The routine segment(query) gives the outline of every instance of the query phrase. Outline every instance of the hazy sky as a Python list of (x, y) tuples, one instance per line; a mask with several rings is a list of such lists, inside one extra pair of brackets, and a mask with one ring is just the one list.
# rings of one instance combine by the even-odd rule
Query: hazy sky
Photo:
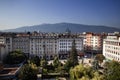
[(84, 24), (99, 25), (105, 25), (115, 27), (120, 27), (120, 0), (0, 0), (0, 30), (7, 29), (15, 28), (23, 26), (27, 26), (40, 24), (45, 23), (51, 23), (68, 22)]

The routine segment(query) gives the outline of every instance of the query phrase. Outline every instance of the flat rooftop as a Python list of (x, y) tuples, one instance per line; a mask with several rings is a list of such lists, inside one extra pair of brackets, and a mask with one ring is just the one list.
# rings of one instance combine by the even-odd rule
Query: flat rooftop
[(11, 68), (3, 68), (3, 69), (0, 73), (0, 78), (2, 76), (6, 76), (15, 75), (15, 74), (19, 67), (15, 67)]
[(0, 80), (3, 79), (4, 80), (5, 78), (5, 80), (14, 78), (20, 69), (21, 67), (21, 65), (4, 65), (4, 67), (0, 72)]

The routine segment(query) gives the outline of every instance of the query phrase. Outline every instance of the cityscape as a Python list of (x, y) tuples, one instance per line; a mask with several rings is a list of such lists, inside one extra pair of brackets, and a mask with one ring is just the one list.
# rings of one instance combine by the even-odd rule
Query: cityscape
[(119, 29), (120, 23), (120, 1), (118, 0), (73, 0), (43, 0), (10, 0), (12, 1), (6, 0), (1, 0), (0, 3), (0, 34), (0, 80), (120, 80), (120, 27)]

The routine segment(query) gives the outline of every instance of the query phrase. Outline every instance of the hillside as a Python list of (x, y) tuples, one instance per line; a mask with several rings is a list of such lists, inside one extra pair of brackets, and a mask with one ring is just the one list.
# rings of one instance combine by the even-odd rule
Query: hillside
[(14, 29), (4, 30), (6, 32), (21, 32), (28, 31), (33, 32), (34, 31), (49, 32), (63, 32), (67, 29), (65, 28), (69, 28), (72, 32), (97, 32), (95, 33), (104, 32), (110, 32), (119, 31), (120, 33), (120, 29), (115, 28), (111, 27), (103, 26), (89, 25), (78, 24), (70, 23), (58, 23), (54, 24), (45, 24), (30, 26), (22, 27)]

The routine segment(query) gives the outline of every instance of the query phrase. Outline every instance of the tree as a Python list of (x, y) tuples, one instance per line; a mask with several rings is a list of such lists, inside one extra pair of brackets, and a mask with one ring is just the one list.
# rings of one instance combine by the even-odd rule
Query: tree
[(92, 63), (93, 68), (94, 70), (98, 70), (100, 66), (99, 63), (101, 64), (105, 58), (102, 54), (97, 54), (94, 59)]
[(93, 76), (94, 75), (95, 76), (91, 79), (94, 80), (104, 80), (104, 76), (102, 75), (98, 72), (94, 72)]
[(73, 68), (75, 65), (78, 65), (78, 61), (77, 52), (75, 40), (74, 39), (72, 43), (72, 47), (69, 57), (69, 59), (72, 64)]
[[(44, 50), (44, 52), (43, 57), (40, 63), (43, 68), (47, 68), (48, 63), (46, 58), (46, 54)], [(44, 47), (45, 49), (45, 44)]]
[(42, 74), (47, 74), (48, 72), (48, 68), (47, 70), (48, 64), (47, 60), (43, 57), (43, 58), (40, 63), (41, 63), (42, 69)]
[(92, 63), (92, 66), (94, 70), (98, 70), (99, 69), (99, 65), (98, 60), (95, 59)]
[(36, 64), (38, 66), (40, 66), (40, 58), (37, 56), (33, 57), (30, 59), (30, 62)]
[(70, 52), (69, 57), (65, 65), (64, 64), (64, 68), (67, 72), (71, 69), (70, 68), (75, 66), (78, 65), (78, 61), (77, 52), (75, 41), (76, 40), (73, 40), (72, 45), (71, 51)]
[(56, 68), (58, 68), (59, 64), (60, 66), (60, 62), (58, 58), (59, 57), (55, 57), (53, 61), (53, 66)]
[(91, 79), (91, 75), (92, 77), (91, 73), (92, 69), (89, 68), (91, 67), (85, 67), (81, 64), (74, 67), (75, 68), (70, 69), (70, 76), (71, 80), (76, 80), (84, 78), (82, 77), (89, 79)]
[(31, 63), (32, 64), (25, 64), (22, 68), (20, 72), (19, 77), (21, 80), (37, 80), (37, 76), (38, 70), (35, 64)]
[(60, 63), (58, 56), (56, 56), (53, 61), (53, 65), (55, 73), (56, 72), (61, 72), (62, 74), (63, 70), (62, 72), (63, 66), (61, 62)]
[(47, 60), (43, 58), (40, 63), (42, 64), (40, 65), (44, 68), (47, 68), (47, 64), (48, 64)]
[(97, 71), (95, 71), (91, 68), (93, 67), (87, 66), (85, 68), (83, 64), (82, 64), (75, 66), (75, 67), (70, 69), (70, 80), (103, 80), (103, 75), (102, 75)]
[(119, 77), (120, 73), (120, 64), (119, 63), (115, 61), (110, 61), (112, 62), (107, 63), (104, 70), (105, 80), (120, 80), (120, 75)]
[(100, 64), (101, 64), (105, 58), (102, 54), (97, 54), (96, 57), (96, 61), (97, 59)]
[(64, 68), (64, 69), (66, 72), (70, 72), (69, 71), (72, 66), (72, 64), (70, 60), (69, 60), (65, 63)]
[(17, 51), (13, 51), (9, 53), (8, 54), (5, 59), (5, 61), (4, 59), (5, 63), (10, 64), (18, 64), (24, 61), (26, 58), (25, 54), (23, 52), (19, 51), (15, 50)]

